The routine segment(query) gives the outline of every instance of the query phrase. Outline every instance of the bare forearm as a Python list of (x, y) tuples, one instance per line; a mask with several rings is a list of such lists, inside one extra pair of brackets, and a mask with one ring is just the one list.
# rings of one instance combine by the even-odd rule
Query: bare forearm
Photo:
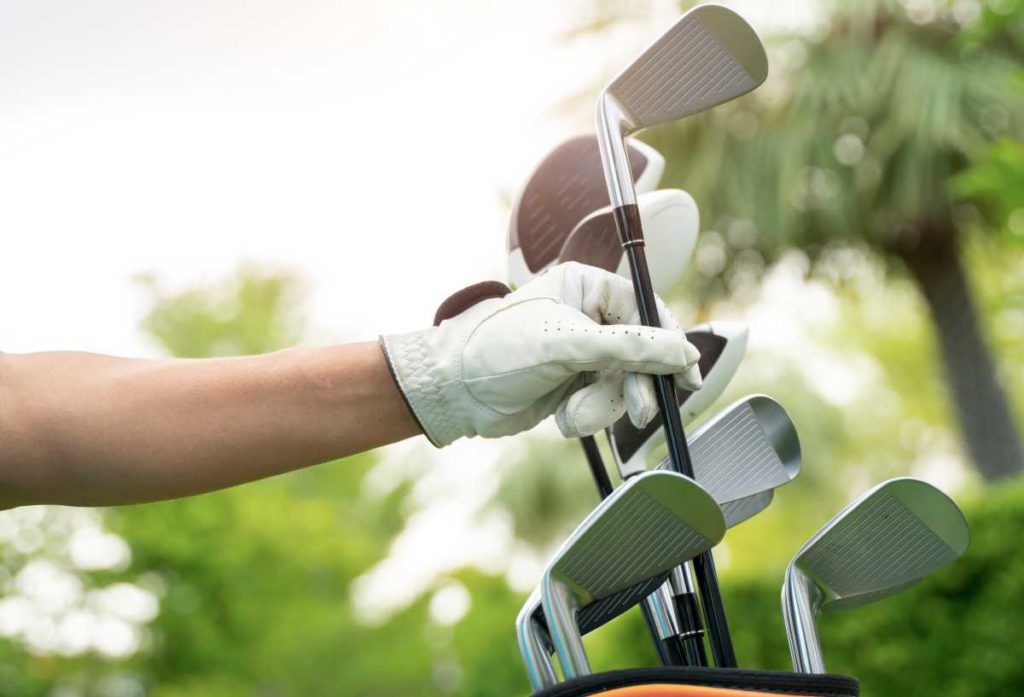
[(318, 348), (298, 348), (260, 356), (221, 359), (146, 361), (77, 353), (0, 355), (0, 506), (44, 502), (83, 505), (107, 505), (169, 498), (217, 489), (333, 459), (406, 438), (419, 432), (390, 376), (379, 347), (370, 343)]

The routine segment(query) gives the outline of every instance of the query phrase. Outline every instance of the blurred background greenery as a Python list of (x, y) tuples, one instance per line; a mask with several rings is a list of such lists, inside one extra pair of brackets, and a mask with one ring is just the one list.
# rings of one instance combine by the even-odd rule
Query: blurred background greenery
[[(645, 136), (669, 161), (663, 185), (689, 189), (701, 206), (704, 227), (693, 266), (669, 298), (681, 319), (739, 319), (752, 325), (752, 343), (747, 362), (721, 403), (750, 392), (767, 392), (786, 405), (800, 429), (805, 457), (803, 473), (765, 513), (731, 533), (718, 555), (740, 661), (744, 666), (786, 669), (788, 660), (778, 607), (778, 587), (787, 557), (841, 505), (883, 477), (921, 475), (953, 492), (970, 519), (974, 541), (966, 559), (898, 598), (822, 621), (829, 668), (860, 677), (866, 696), (1024, 694), (1024, 564), (1016, 537), (1024, 531), (1021, 432), (1024, 396), (1024, 0), (921, 0), (857, 2), (830, 0), (810, 30), (768, 37), (773, 75), (753, 96)], [(473, 515), (507, 531), (496, 562), (465, 566), (425, 579), (408, 600), (376, 611), (366, 607), (366, 588), (394, 573), (387, 561), (425, 503), (416, 483), (433, 456), (417, 445), (359, 457), (193, 499), (99, 511), (34, 506), (0, 514), (0, 695), (59, 697), (524, 694), (529, 692), (515, 646), (513, 622), (540, 562), (596, 500), (577, 449), (542, 431), (502, 442), (495, 485)], [(249, 265), (223, 281), (169, 293), (154, 277), (139, 278), (152, 303), (142, 328), (171, 355), (193, 357), (270, 351), (304, 340), (303, 281), (286, 271)], [(598, 669), (654, 663), (640, 619), (631, 614), (587, 639)], [(601, 36), (621, 19), (622, 3), (608, 3), (583, 30)], [(424, 553), (444, 556), (445, 538), (433, 538)]]

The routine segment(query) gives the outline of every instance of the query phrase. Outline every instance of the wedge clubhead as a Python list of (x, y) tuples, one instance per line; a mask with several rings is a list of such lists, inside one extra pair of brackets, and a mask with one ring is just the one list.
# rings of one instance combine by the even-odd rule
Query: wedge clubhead
[(724, 517), (711, 495), (693, 480), (672, 472), (654, 471), (636, 476), (604, 499), (578, 527), (552, 559), (541, 581), (541, 599), (554, 647), (566, 679), (590, 673), (576, 614), (594, 603), (614, 596), (656, 579), (659, 586), (674, 567), (707, 550), (723, 538), (725, 530)]
[[(762, 42), (750, 26), (737, 13), (717, 5), (701, 5), (691, 10), (615, 78), (602, 92), (597, 103), (597, 133), (603, 171), (622, 247), (627, 255), (642, 324), (649, 326), (661, 326), (644, 248), (644, 234), (629, 166), (625, 137), (644, 128), (680, 119), (745, 94), (763, 82), (767, 74), (767, 61)], [(733, 668), (736, 663), (713, 560), (709, 552), (694, 558), (694, 570), (702, 599), (716, 666)], [(666, 433), (665, 439), (674, 471), (688, 476), (694, 473), (686, 443), (674, 382), (670, 376), (655, 377), (657, 399)], [(686, 632), (697, 631), (697, 627), (683, 627)]]
[[(568, 236), (584, 217), (610, 204), (600, 166), (600, 156), (596, 137), (592, 135), (573, 137), (559, 145), (544, 158), (530, 176), (514, 201), (508, 235), (508, 281), (514, 287), (522, 286), (556, 261)], [(629, 140), (627, 146), (630, 175), (639, 193), (655, 190), (664, 170), (664, 159), (656, 150), (639, 141)]]
[(783, 613), (794, 669), (803, 673), (824, 673), (825, 668), (816, 622), (817, 612), (858, 607), (892, 595), (913, 585), (933, 571), (954, 561), (966, 551), (969, 541), (967, 522), (959, 508), (946, 494), (925, 482), (911, 478), (898, 478), (880, 484), (846, 507), (800, 548), (788, 566), (782, 592)]
[[(739, 368), (745, 355), (749, 333), (746, 325), (734, 322), (713, 322), (696, 326), (687, 330), (687, 339), (696, 346), (700, 353), (699, 367), (703, 380), (702, 388), (694, 392), (678, 391), (679, 413), (684, 425), (690, 423), (720, 397)], [(661, 418), (658, 414), (646, 427), (637, 429), (627, 416), (615, 423), (607, 432), (620, 473), (625, 476), (649, 468), (649, 458), (652, 451), (665, 441)]]

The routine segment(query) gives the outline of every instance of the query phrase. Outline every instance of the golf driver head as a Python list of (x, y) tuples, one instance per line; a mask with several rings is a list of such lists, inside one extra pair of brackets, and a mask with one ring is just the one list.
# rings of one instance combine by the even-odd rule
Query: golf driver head
[[(547, 155), (533, 172), (515, 199), (508, 234), (508, 280), (513, 287), (520, 287), (556, 262), (568, 236), (583, 218), (609, 204), (606, 186), (601, 174), (599, 149), (595, 135), (573, 137), (559, 145)], [(642, 142), (629, 139), (626, 144), (630, 175), (637, 192), (653, 191), (664, 172), (664, 158), (655, 150)]]
[[(687, 331), (687, 338), (700, 352), (699, 367), (702, 377), (702, 387), (694, 392), (679, 390), (677, 394), (680, 406), (680, 414), (684, 425), (690, 423), (720, 397), (737, 371), (745, 354), (749, 333), (745, 324), (732, 322), (713, 322), (696, 326)], [(661, 415), (657, 414), (647, 426), (637, 429), (626, 415), (608, 429), (608, 436), (620, 473), (624, 477), (647, 469), (650, 453), (665, 440)]]
[(541, 581), (541, 598), (552, 641), (566, 679), (589, 673), (589, 665), (584, 651), (576, 613), (596, 602), (630, 590), (655, 578), (660, 584), (674, 567), (708, 550), (724, 536), (725, 522), (719, 507), (710, 494), (693, 480), (673, 472), (653, 471), (638, 475), (618, 488), (592, 511), (550, 561)]
[(855, 608), (892, 595), (913, 585), (933, 571), (954, 561), (966, 551), (969, 541), (968, 523), (957, 506), (943, 491), (915, 478), (898, 478), (880, 484), (846, 507), (800, 548), (788, 566), (782, 593), (783, 614), (794, 667), (800, 673), (823, 673), (825, 669), (815, 618), (819, 611)]
[[(650, 270), (653, 287), (658, 294), (666, 292), (685, 270), (694, 251), (699, 231), (699, 213), (696, 203), (688, 193), (677, 188), (643, 193), (638, 196), (639, 213), (644, 227), (647, 243), (652, 251)], [(619, 241), (613, 210), (609, 205), (586, 216), (570, 233), (556, 263), (575, 261), (601, 268), (629, 278), (628, 261)]]

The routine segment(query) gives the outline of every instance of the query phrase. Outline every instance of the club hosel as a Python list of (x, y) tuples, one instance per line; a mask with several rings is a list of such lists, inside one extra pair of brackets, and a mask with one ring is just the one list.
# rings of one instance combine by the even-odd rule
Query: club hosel
[(546, 628), (542, 626), (535, 607), (531, 607), (526, 616), (522, 616), (517, 620), (518, 640), (521, 652), (527, 672), (528, 678), (535, 690), (551, 686), (557, 683), (557, 677), (550, 659), (550, 650), (549, 639)]
[(679, 634), (680, 628), (673, 610), (673, 603), (670, 588), (667, 583), (661, 585), (653, 594), (647, 597), (642, 601), (649, 609), (654, 619), (659, 638), (663, 640), (673, 638)]
[(546, 577), (541, 582), (542, 601), (547, 619), (549, 634), (566, 680), (590, 673), (589, 661), (586, 655), (582, 639), (576, 619), (579, 603), (573, 593), (563, 584)]
[(637, 204), (637, 199), (624, 138), (634, 130), (633, 119), (617, 100), (606, 90), (598, 100), (596, 119), (598, 144), (601, 155), (603, 171), (608, 185), (610, 203), (615, 208)]
[(791, 564), (787, 568), (782, 594), (783, 617), (794, 670), (801, 673), (826, 673), (821, 645), (817, 630), (816, 616), (820, 598), (820, 591), (814, 582)]

